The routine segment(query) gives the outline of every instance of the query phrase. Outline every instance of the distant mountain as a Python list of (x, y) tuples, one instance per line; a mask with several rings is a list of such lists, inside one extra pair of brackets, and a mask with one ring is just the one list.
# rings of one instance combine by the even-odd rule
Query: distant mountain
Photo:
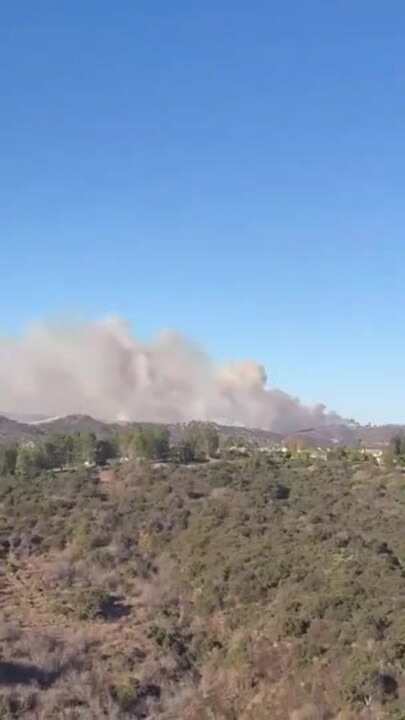
[(2, 415), (8, 418), (16, 421), (22, 423), (27, 423), (40, 422), (46, 420), (47, 416), (42, 414), (34, 413), (16, 413), (3, 411)]
[(21, 423), (5, 416), (0, 416), (0, 441), (17, 442), (24, 440), (35, 440), (43, 433), (36, 426), (25, 423)]
[(356, 441), (360, 442), (361, 441), (363, 445), (371, 447), (389, 444), (390, 440), (396, 435), (401, 434), (405, 434), (405, 426), (401, 425), (387, 424), (388, 425), (374, 426), (369, 425), (365, 426), (358, 426), (355, 433)]
[(366, 447), (375, 448), (387, 446), (394, 435), (405, 433), (405, 427), (400, 425), (364, 426), (356, 424), (340, 424), (336, 423), (322, 426), (299, 432), (294, 434), (294, 436), (306, 437), (314, 447), (331, 447), (340, 445), (353, 446), (360, 444)]
[(70, 434), (78, 432), (90, 432), (99, 437), (105, 436), (115, 425), (106, 423), (102, 421), (93, 418), (87, 415), (76, 414), (47, 419), (34, 424), (42, 433), (49, 434)]
[[(383, 447), (388, 445), (393, 436), (399, 433), (405, 433), (405, 426), (392, 425), (374, 426), (362, 426), (355, 423), (345, 424), (336, 423), (310, 428), (298, 429), (294, 432), (286, 435), (262, 429), (236, 426), (227, 426), (213, 423), (222, 438), (233, 438), (243, 441), (269, 447), (284, 443), (311, 448), (326, 448), (340, 445), (355, 446), (360, 443), (366, 447)], [(29, 422), (20, 422), (6, 415), (0, 416), (0, 441), (33, 440), (45, 434), (69, 434), (77, 432), (92, 432), (98, 437), (104, 437), (114, 429), (144, 426), (153, 426), (157, 423), (109, 423), (98, 420), (87, 415), (76, 414), (62, 417), (34, 419)], [(187, 426), (186, 422), (166, 425), (170, 432), (172, 442), (178, 442)]]
[[(64, 417), (53, 418), (34, 424), (44, 433), (48, 433), (67, 434), (77, 432), (92, 432), (100, 437), (104, 436), (113, 430), (129, 428), (135, 428), (141, 426), (146, 427), (160, 425), (157, 423), (143, 423), (139, 422), (119, 423), (108, 423), (98, 420), (86, 415), (69, 415)], [(263, 446), (267, 446), (274, 445), (282, 441), (282, 435), (271, 431), (234, 426), (225, 426), (212, 423), (217, 429), (220, 435), (225, 438), (229, 438), (233, 437), (248, 442), (255, 442)], [(164, 424), (170, 431), (171, 439), (174, 443), (179, 441), (188, 423), (176, 423), (174, 424)]]
[[(274, 446), (282, 441), (282, 435), (271, 431), (237, 426), (228, 426), (215, 423), (210, 423), (198, 422), (199, 425), (209, 424), (216, 428), (222, 439), (234, 439), (240, 441), (244, 441), (247, 443), (256, 443), (262, 446)], [(171, 439), (173, 443), (179, 442), (186, 429), (191, 423), (178, 423), (174, 424), (166, 424), (170, 432)]]
[[(12, 441), (22, 439), (34, 439), (47, 434), (69, 434), (77, 432), (92, 432), (98, 437), (103, 437), (114, 430), (144, 426), (156, 426), (158, 423), (143, 423), (139, 422), (127, 423), (109, 423), (98, 420), (87, 415), (76, 414), (66, 416), (37, 420), (27, 423), (18, 422), (12, 418), (4, 416), (0, 418), (0, 441)], [(213, 423), (223, 438), (236, 438), (247, 443), (252, 442), (262, 446), (273, 446), (280, 443), (284, 437), (280, 434), (265, 430), (234, 426), (224, 426)], [(187, 423), (164, 424), (169, 429), (172, 442), (178, 442), (187, 427)]]
[(285, 440), (286, 444), (292, 446), (311, 448), (320, 448), (325, 449), (336, 446), (343, 445), (351, 446), (356, 445), (357, 441), (356, 429), (352, 426), (341, 424), (329, 424), (322, 426), (298, 430), (288, 436)]

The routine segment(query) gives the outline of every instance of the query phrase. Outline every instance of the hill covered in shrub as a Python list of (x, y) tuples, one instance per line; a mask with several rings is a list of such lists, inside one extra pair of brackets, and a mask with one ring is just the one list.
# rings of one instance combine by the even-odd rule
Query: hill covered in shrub
[(382, 468), (372, 463), (340, 457), (312, 461), (253, 452), (240, 459), (207, 458), (185, 465), (178, 456), (158, 463), (138, 455), (115, 467), (79, 467), (61, 472), (50, 469), (28, 474), (3, 472), (0, 483), (0, 601), (2, 620), (0, 631), (0, 718), (160, 718), (168, 720), (222, 720), (403, 719), (405, 700), (405, 478), (400, 467)]

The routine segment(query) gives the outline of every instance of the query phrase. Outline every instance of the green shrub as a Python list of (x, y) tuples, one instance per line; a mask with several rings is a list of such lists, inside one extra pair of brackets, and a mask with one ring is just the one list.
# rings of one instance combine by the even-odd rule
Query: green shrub
[(116, 682), (114, 682), (110, 689), (111, 694), (113, 698), (118, 704), (122, 712), (129, 713), (134, 709), (139, 700), (142, 696), (142, 687), (140, 681), (131, 674), (127, 673), (122, 675)]
[(55, 613), (74, 618), (78, 620), (85, 620), (108, 619), (114, 600), (106, 591), (96, 588), (85, 588), (55, 599), (52, 606)]

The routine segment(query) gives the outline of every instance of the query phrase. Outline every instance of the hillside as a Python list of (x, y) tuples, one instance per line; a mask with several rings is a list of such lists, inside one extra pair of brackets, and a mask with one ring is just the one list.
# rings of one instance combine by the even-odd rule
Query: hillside
[(35, 427), (45, 434), (71, 434), (77, 432), (94, 433), (97, 437), (102, 437), (108, 434), (115, 426), (98, 420), (87, 415), (75, 414), (55, 418), (36, 423)]
[(127, 463), (118, 468), (43, 474), (26, 480), (15, 477), (0, 479), (0, 606), (2, 618), (0, 629), (0, 717), (39, 720), (145, 718), (152, 720), (351, 720), (402, 720), (405, 700), (405, 543), (403, 530), (405, 518), (404, 476), (401, 469), (383, 469), (369, 462), (320, 461), (304, 467), (299, 460), (254, 455), (239, 461), (220, 460), (192, 465)]
[[(14, 441), (26, 439), (35, 439), (41, 435), (83, 433), (93, 432), (97, 437), (104, 437), (116, 430), (142, 426), (153, 427), (154, 423), (107, 423), (85, 415), (76, 414), (39, 421), (32, 423), (21, 423), (5, 417), (0, 417), (0, 441)], [(256, 443), (263, 446), (272, 446), (282, 441), (282, 435), (274, 432), (259, 429), (220, 425), (212, 423), (223, 439), (234, 438), (247, 443)], [(178, 442), (188, 424), (166, 424), (173, 442)]]
[[(387, 446), (394, 435), (405, 432), (405, 427), (396, 425), (372, 426), (362, 426), (358, 424), (333, 424), (310, 428), (297, 429), (296, 432), (286, 435), (262, 429), (236, 426), (228, 426), (212, 423), (218, 431), (221, 438), (225, 440), (232, 438), (248, 444), (255, 444), (265, 447), (270, 447), (284, 442), (289, 439), (302, 446), (316, 448), (327, 448), (339, 445), (353, 447), (361, 443), (367, 447), (382, 447)], [(17, 441), (23, 439), (35, 439), (41, 434), (70, 434), (74, 432), (92, 432), (98, 437), (105, 437), (110, 433), (123, 427), (153, 426), (153, 423), (107, 423), (85, 415), (76, 414), (27, 423), (23, 423), (4, 416), (0, 416), (0, 441)], [(186, 426), (185, 424), (167, 424), (173, 442), (178, 442)]]
[(42, 430), (34, 425), (18, 422), (5, 416), (0, 416), (0, 442), (4, 441), (11, 442), (18, 442), (24, 440), (29, 440), (38, 438), (42, 434)]

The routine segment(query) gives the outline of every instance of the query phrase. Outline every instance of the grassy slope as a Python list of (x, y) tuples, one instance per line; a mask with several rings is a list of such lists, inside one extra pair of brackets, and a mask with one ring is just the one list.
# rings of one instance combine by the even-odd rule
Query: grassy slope
[(342, 462), (303, 467), (296, 463), (249, 458), (239, 462), (221, 462), (189, 467), (122, 467), (116, 472), (47, 475), (30, 482), (0, 481), (1, 613), (0, 718), (183, 718), (190, 720), (263, 720), (349, 718), (404, 718), (405, 694), (405, 478), (398, 472)]

